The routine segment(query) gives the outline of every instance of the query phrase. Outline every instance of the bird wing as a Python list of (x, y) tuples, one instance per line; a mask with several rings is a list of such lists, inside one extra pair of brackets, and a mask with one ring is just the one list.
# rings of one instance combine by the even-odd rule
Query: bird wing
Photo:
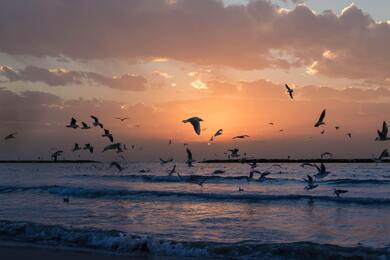
[(82, 122), (83, 127), (85, 127), (85, 128), (89, 126), (84, 122)]
[(386, 122), (384, 120), (382, 130), (382, 135), (385, 137), (387, 137), (388, 131), (388, 126)]
[(112, 135), (108, 135), (109, 140), (112, 142), (114, 141), (113, 136)]
[(291, 89), (286, 83), (285, 86), (287, 90), (288, 91), (292, 90)]
[(71, 124), (70, 122), (71, 125), (76, 124), (77, 120), (76, 119), (72, 117), (71, 120)]
[(324, 119), (326, 114), (326, 110), (324, 109), (321, 114), (319, 119), (318, 122), (323, 122)]
[(200, 121), (196, 120), (191, 120), (190, 122), (192, 125), (197, 135), (200, 135), (201, 132)]
[(99, 123), (99, 119), (96, 117), (92, 115), (91, 114), (91, 118), (96, 122), (94, 123)]

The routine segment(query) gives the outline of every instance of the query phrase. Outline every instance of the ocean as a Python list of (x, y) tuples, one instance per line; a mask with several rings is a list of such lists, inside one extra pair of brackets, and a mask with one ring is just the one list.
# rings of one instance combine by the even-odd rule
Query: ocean
[[(21, 164), (0, 164), (0, 240), (98, 249), (115, 253), (135, 255), (210, 258), (268, 258), (290, 256), (315, 249), (323, 254), (345, 249), (345, 254), (360, 252), (364, 254), (372, 253), (376, 256), (390, 257), (390, 164), (384, 163), (358, 164), (326, 164), (327, 168), (331, 173), (318, 183), (318, 187), (312, 190), (306, 190), (302, 178), (317, 173), (314, 167), (302, 167), (297, 163), (271, 164), (259, 164), (256, 170), (272, 172), (265, 180), (259, 181), (256, 174), (252, 180), (247, 178), (250, 171), (250, 165), (240, 163), (216, 164), (197, 163), (192, 169), (178, 162), (176, 170), (180, 175), (167, 175), (174, 163), (162, 165), (158, 163), (121, 163), (128, 168), (121, 172), (109, 167), (109, 163), (63, 164)], [(335, 188), (349, 191), (338, 198), (334, 193)], [(226, 172), (219, 174), (212, 174), (217, 168)], [(69, 203), (63, 202), (63, 198), (69, 198)]]

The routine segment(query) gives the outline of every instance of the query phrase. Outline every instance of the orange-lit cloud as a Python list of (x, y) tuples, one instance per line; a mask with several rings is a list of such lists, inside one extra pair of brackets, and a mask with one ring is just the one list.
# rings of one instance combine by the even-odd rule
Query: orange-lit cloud
[(109, 77), (93, 72), (71, 71), (60, 69), (47, 69), (34, 66), (28, 66), (23, 69), (16, 70), (10, 67), (4, 66), (0, 66), (0, 75), (6, 78), (10, 82), (18, 81), (35, 82), (41, 82), (51, 86), (64, 86), (70, 84), (75, 84), (80, 85), (86, 82), (98, 84), (112, 88), (122, 90), (142, 91), (146, 89), (146, 84), (147, 80), (143, 77), (138, 75), (127, 74)]
[[(1, 2), (0, 7), (0, 19), (2, 40), (0, 44), (0, 52), (19, 55), (46, 56), (64, 56), (79, 60), (116, 58), (134, 61), (141, 59), (151, 59), (157, 61), (172, 59), (196, 64), (228, 66), (241, 69), (288, 68), (313, 66), (313, 62), (317, 62), (316, 67), (308, 71), (333, 77), (342, 77), (354, 79), (383, 79), (389, 76), (390, 58), (388, 48), (390, 40), (390, 26), (387, 22), (377, 23), (370, 16), (354, 5), (348, 6), (340, 15), (327, 11), (315, 15), (307, 6), (301, 5), (290, 11), (279, 12), (279, 7), (266, 0), (251, 1), (245, 5), (225, 5), (219, 0), (179, 0), (172, 2), (164, 0), (146, 1), (142, 0), (126, 1), (114, 0), (110, 1), (100, 0), (95, 1), (94, 8), (90, 8), (87, 0), (74, 1), (56, 1), (34, 0), (27, 3), (16, 0)], [(283, 55), (275, 55), (275, 51)]]

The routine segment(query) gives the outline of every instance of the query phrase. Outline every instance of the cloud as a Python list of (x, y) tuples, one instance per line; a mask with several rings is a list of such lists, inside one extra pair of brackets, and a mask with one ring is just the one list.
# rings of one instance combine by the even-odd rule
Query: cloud
[(141, 91), (146, 90), (146, 80), (144, 77), (137, 75), (126, 74), (119, 76), (109, 77), (93, 72), (71, 71), (63, 69), (47, 69), (34, 66), (28, 66), (23, 69), (16, 70), (10, 67), (4, 66), (0, 66), (0, 75), (6, 78), (10, 82), (18, 81), (35, 82), (42, 82), (50, 86), (64, 86), (70, 84), (81, 84), (86, 81), (90, 83), (100, 84), (101, 85), (116, 89), (123, 90)]
[[(390, 41), (390, 23), (377, 23), (367, 14), (354, 5), (349, 6), (339, 15), (326, 11), (317, 15), (304, 5), (297, 5), (294, 10), (281, 12), (279, 7), (266, 0), (249, 1), (246, 5), (224, 5), (222, 1), (214, 0), (178, 0), (173, 2), (164, 0), (147, 1), (141, 0), (126, 1), (116, 0), (95, 0), (92, 9), (88, 0), (71, 1), (55, 0), (33, 0), (29, 1), (16, 0), (0, 2), (0, 34), (3, 38), (0, 42), (0, 52), (21, 55), (67, 57), (84, 60), (93, 59), (118, 58), (134, 61), (141, 59), (168, 59), (207, 65), (220, 65), (243, 69), (307, 67), (316, 64), (313, 68), (318, 74), (355, 79), (382, 79), (389, 77), (390, 55), (388, 48)], [(275, 51), (283, 55), (275, 55)]]

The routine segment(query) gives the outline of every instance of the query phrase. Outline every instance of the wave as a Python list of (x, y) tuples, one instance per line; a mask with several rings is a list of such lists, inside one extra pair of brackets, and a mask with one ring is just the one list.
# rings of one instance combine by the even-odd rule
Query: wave
[[(156, 183), (163, 182), (188, 182), (200, 180), (204, 179), (206, 176), (204, 175), (184, 175), (180, 177), (177, 176), (151, 175), (93, 175), (81, 174), (83, 175), (73, 175), (69, 177), (93, 178), (114, 179), (123, 181), (124, 180), (133, 181), (156, 182)], [(247, 176), (207, 176), (207, 181), (213, 183), (226, 182), (247, 181), (265, 183), (279, 184), (292, 183), (303, 183), (302, 179), (284, 178), (268, 178), (261, 180), (255, 179), (249, 180)], [(368, 179), (351, 179), (348, 178), (344, 179), (327, 179), (319, 181), (321, 184), (340, 185), (348, 184), (361, 185), (368, 184), (379, 185), (383, 185), (390, 184), (390, 180)]]
[(34, 190), (47, 192), (51, 194), (65, 196), (88, 198), (122, 199), (135, 199), (164, 198), (175, 197), (175, 200), (179, 199), (189, 201), (193, 200), (218, 201), (236, 201), (246, 203), (286, 201), (307, 201), (312, 202), (317, 201), (324, 202), (341, 203), (365, 205), (380, 205), (385, 206), (390, 205), (390, 199), (386, 198), (347, 197), (342, 197), (338, 198), (334, 196), (314, 195), (291, 194), (283, 195), (273, 195), (254, 193), (224, 193), (202, 192), (171, 191), (163, 190), (159, 191), (153, 190), (134, 190), (120, 189), (98, 188), (72, 187), (52, 185), (54, 186), (20, 187), (0, 187), (0, 193), (17, 192)]
[(152, 235), (136, 235), (114, 230), (104, 230), (81, 228), (71, 228), (58, 225), (45, 225), (37, 223), (0, 220), (0, 233), (1, 239), (9, 241), (27, 242), (44, 245), (46, 244), (79, 248), (87, 248), (103, 250), (127, 255), (148, 256), (193, 257), (199, 258), (240, 259), (273, 259), (277, 258), (288, 259), (301, 259), (318, 257), (320, 259), (348, 258), (369, 259), (390, 257), (390, 248), (345, 247), (307, 242), (275, 243), (262, 243), (254, 241), (247, 241), (235, 243), (221, 243), (206, 241), (177, 241), (160, 239)]

